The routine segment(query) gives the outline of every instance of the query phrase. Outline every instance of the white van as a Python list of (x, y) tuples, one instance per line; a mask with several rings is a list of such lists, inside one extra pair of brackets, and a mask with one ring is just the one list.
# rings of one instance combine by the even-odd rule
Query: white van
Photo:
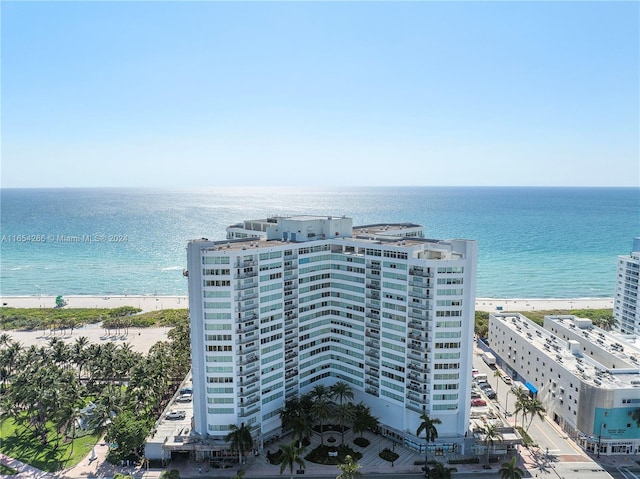
[(488, 378), (487, 374), (482, 373), (478, 373), (474, 378), (475, 383), (488, 382)]

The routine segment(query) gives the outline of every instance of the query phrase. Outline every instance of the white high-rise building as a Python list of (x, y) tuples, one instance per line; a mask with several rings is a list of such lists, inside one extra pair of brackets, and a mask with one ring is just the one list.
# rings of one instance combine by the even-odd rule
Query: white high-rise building
[(640, 269), (640, 237), (634, 238), (632, 252), (628, 255), (623, 255), (618, 257), (618, 262), (616, 288), (616, 292), (614, 306), (614, 316), (616, 320), (615, 329), (622, 333), (640, 335), (640, 285), (639, 281)]
[(353, 227), (351, 217), (294, 216), (270, 218), (233, 226), (232, 239), (220, 241), (194, 240), (187, 245), (193, 384), (194, 430), (211, 441), (223, 440), (232, 424), (250, 425), (259, 444), (281, 433), (279, 411), (287, 398), (310, 391), (316, 383), (329, 386), (340, 380), (351, 384), (357, 401), (364, 401), (380, 421), (383, 433), (418, 449), (425, 441), (414, 436), (423, 412), (440, 419), (439, 440), (452, 445), (462, 443), (469, 426), (477, 246), (474, 240), (425, 240), (421, 226), (412, 224), (381, 224)]

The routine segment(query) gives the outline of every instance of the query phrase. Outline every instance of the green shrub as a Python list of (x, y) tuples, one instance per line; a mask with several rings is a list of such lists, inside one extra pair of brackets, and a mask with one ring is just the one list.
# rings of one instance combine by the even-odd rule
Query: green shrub
[[(346, 456), (349, 455), (357, 462), (362, 457), (361, 453), (354, 451), (349, 447), (345, 445), (337, 446), (320, 445), (306, 455), (305, 459), (313, 463), (329, 465), (335, 465), (344, 462)], [(329, 456), (329, 452), (333, 453), (338, 452), (337, 456)]]
[(379, 457), (389, 462), (393, 462), (399, 458), (399, 454), (396, 453), (388, 449), (385, 449), (379, 453)]
[(362, 447), (367, 447), (369, 444), (370, 446), (370, 441), (368, 439), (359, 437), (356, 437), (353, 441), (355, 445)]
[(455, 459), (449, 460), (448, 463), (451, 464), (478, 464), (481, 460), (477, 457), (470, 457), (472, 458)]

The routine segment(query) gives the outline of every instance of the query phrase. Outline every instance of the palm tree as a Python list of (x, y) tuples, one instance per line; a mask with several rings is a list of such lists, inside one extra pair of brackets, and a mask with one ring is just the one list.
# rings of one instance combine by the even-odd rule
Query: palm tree
[(545, 410), (541, 401), (537, 399), (532, 398), (527, 401), (526, 405), (526, 409), (527, 415), (532, 416), (526, 429), (527, 432), (533, 421), (536, 416), (543, 420), (544, 416)]
[(430, 473), (429, 477), (432, 479), (451, 479), (451, 469), (448, 468), (443, 464), (437, 461)]
[(421, 423), (417, 429), (416, 434), (418, 438), (424, 430), (426, 443), (425, 450), (425, 470), (428, 476), (429, 469), (428, 462), (428, 447), (429, 443), (434, 441), (438, 438), (438, 433), (436, 425), (441, 424), (441, 420), (438, 418), (430, 418), (426, 412), (422, 412), (424, 413), (420, 416)]
[(290, 479), (293, 479), (293, 470), (296, 464), (303, 469), (305, 468), (305, 463), (302, 457), (306, 448), (297, 448), (295, 440), (288, 444), (281, 444), (280, 447), (282, 454), (280, 460), (280, 473), (281, 475), (288, 466), (290, 470)]
[(363, 476), (358, 470), (361, 466), (353, 459), (351, 455), (346, 455), (344, 461), (336, 466), (342, 471), (335, 479), (354, 479)]
[(494, 424), (488, 424), (485, 426), (480, 428), (480, 431), (483, 436), (483, 443), (486, 447), (486, 461), (489, 465), (489, 456), (492, 448), (493, 448), (496, 441), (501, 442), (503, 441), (503, 437), (502, 433), (498, 430), (498, 426)]
[(613, 327), (617, 325), (618, 322), (613, 315), (607, 315), (602, 317), (593, 319), (593, 322), (596, 326), (601, 328), (606, 331), (610, 331)]
[(72, 347), (71, 356), (72, 354), (72, 360), (78, 368), (78, 379), (80, 379), (83, 365), (87, 362), (88, 359), (86, 349), (89, 343), (88, 337), (82, 336), (77, 338)]
[(290, 426), (292, 431), (293, 437), (297, 439), (300, 449), (302, 446), (302, 440), (312, 434), (312, 430), (311, 423), (308, 417), (302, 416), (296, 416), (290, 421)]
[(632, 414), (632, 418), (636, 423), (639, 428), (640, 426), (640, 408), (636, 409), (635, 409)]
[(311, 411), (312, 417), (317, 419), (320, 423), (321, 441), (322, 445), (324, 445), (324, 422), (334, 415), (334, 408), (332, 403), (325, 398), (321, 398), (315, 397), (313, 403), (311, 407)]
[(520, 387), (514, 391), (515, 396), (514, 419), (517, 426), (517, 416), (519, 412), (523, 412), (523, 419), (522, 423), (524, 427), (524, 421), (526, 414), (526, 404), (529, 398), (529, 397), (524, 388)]
[(351, 386), (347, 383), (343, 381), (339, 381), (332, 385), (330, 389), (332, 398), (339, 400), (339, 404), (342, 405), (345, 398), (351, 400), (355, 397)]
[(496, 385), (496, 396), (497, 398), (499, 384), (502, 377), (502, 372), (500, 369), (496, 369), (493, 374), (493, 378), (497, 378)]
[(354, 412), (354, 406), (350, 403), (346, 403), (338, 406), (336, 413), (337, 418), (338, 418), (341, 430), (341, 444), (344, 445), (344, 434), (347, 423), (352, 423), (355, 417)]
[(231, 432), (229, 432), (225, 438), (225, 441), (230, 443), (231, 449), (239, 451), (239, 463), (242, 464), (242, 457), (244, 452), (250, 450), (253, 446), (253, 439), (251, 435), (251, 429), (242, 422), (240, 428), (234, 424), (231, 424), (229, 428)]
[(518, 467), (516, 463), (517, 457), (513, 456), (510, 461), (503, 462), (499, 471), (501, 475), (501, 479), (521, 479), (524, 475), (524, 471)]
[(361, 402), (354, 406), (354, 410), (353, 433), (360, 433), (360, 437), (362, 438), (365, 431), (370, 429), (373, 430), (377, 429), (379, 423), (378, 418), (371, 415), (370, 407), (366, 405), (362, 402)]

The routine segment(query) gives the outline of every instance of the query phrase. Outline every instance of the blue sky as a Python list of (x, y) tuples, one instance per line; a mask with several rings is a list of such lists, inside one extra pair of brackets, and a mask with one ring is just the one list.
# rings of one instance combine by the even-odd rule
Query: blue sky
[(342, 186), (359, 185), (459, 185), (638, 186), (640, 182), (640, 3), (634, 2), (70, 2), (1, 2), (2, 16), (2, 143), (2, 187), (286, 185)]

